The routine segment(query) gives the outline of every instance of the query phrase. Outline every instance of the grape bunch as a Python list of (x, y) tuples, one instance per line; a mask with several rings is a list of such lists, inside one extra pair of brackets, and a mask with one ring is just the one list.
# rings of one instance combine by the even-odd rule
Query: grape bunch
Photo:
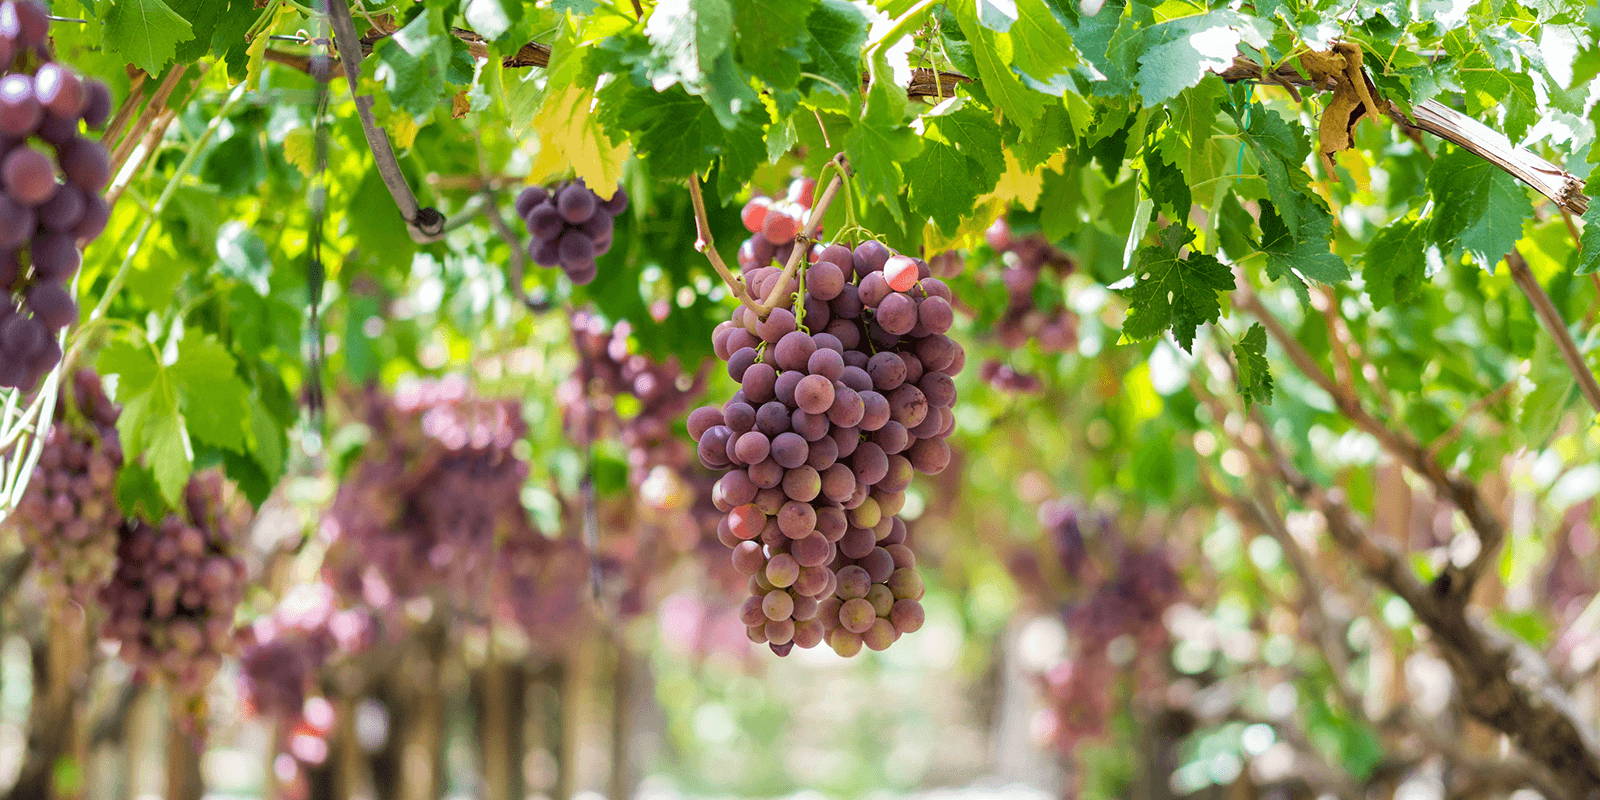
[(751, 236), (741, 244), (737, 254), (738, 265), (745, 271), (768, 265), (775, 260), (780, 263), (787, 263), (795, 245), (795, 239), (814, 200), (815, 180), (800, 176), (792, 181), (784, 198), (754, 197), (741, 209), (741, 221)]
[[(631, 326), (625, 320), (609, 328), (595, 313), (577, 310), (569, 320), (579, 360), (577, 367), (556, 392), (568, 433), (577, 442), (592, 442), (613, 430), (626, 448), (631, 475), (636, 485), (642, 482), (660, 465), (679, 472), (692, 464), (692, 452), (674, 433), (673, 427), (704, 389), (705, 374), (687, 375), (675, 357), (664, 362), (630, 351)], [(625, 416), (618, 408), (617, 399), (630, 395), (637, 402), (638, 410)]]
[(453, 610), (482, 614), (493, 612), (523, 626), (532, 636), (543, 637), (556, 628), (569, 628), (583, 597), (586, 558), (580, 547), (544, 537), (535, 527), (520, 499), (530, 468), (515, 450), (528, 431), (517, 401), (477, 398), (465, 380), (454, 376), (440, 381), (405, 381), (391, 398), (371, 389), (360, 401), (372, 437), (344, 479), (323, 524), (323, 535), (331, 543), (324, 576), (340, 594), (381, 612), (418, 597), (446, 601)]
[(191, 696), (203, 690), (234, 643), (234, 614), (243, 594), (247, 569), (236, 553), (244, 522), (218, 473), (208, 472), (193, 476), (185, 489), (184, 508), (154, 523), (132, 518), (121, 529), (112, 579), (100, 590), (100, 600), (108, 615), (103, 624), (102, 636), (119, 643), (119, 655), (145, 675), (162, 678), (181, 694)]
[(99, 374), (83, 369), (73, 375), (70, 406), (65, 395), (59, 400), (56, 421), (47, 438), (31, 482), (17, 510), (17, 521), (23, 543), (29, 550), (48, 592), (57, 599), (85, 605), (110, 577), (116, 562), (118, 532), (124, 520), (115, 500), (115, 481), (124, 458), (116, 425), (121, 410), (105, 395)]
[(48, 44), (50, 19), (44, 6), (35, 0), (0, 1), (0, 386), (28, 391), (61, 360), (57, 333), (77, 318), (77, 309), (66, 284), (80, 266), (79, 243), (97, 238), (109, 219), (109, 208), (100, 194), (110, 178), (110, 160), (101, 143), (80, 136), (80, 122), (93, 129), (103, 126), (111, 110), (111, 94), (102, 83), (82, 79), (68, 67), (52, 60)]
[(308, 697), (315, 691), (318, 672), (335, 654), (360, 652), (369, 645), (375, 625), (367, 608), (340, 608), (336, 591), (325, 583), (317, 582), (292, 586), (272, 611), (239, 633), (239, 676), (242, 694), (253, 714), (293, 723), (302, 717)]
[(613, 242), (614, 218), (624, 212), (628, 205), (628, 195), (620, 186), (608, 200), (602, 200), (580, 179), (549, 188), (532, 185), (521, 192), (515, 202), (515, 209), (533, 238), (529, 246), (529, 254), (535, 262), (545, 267), (560, 267), (575, 284), (589, 284), (597, 275), (596, 258), (608, 252)]
[[(724, 405), (698, 407), (687, 420), (704, 466), (724, 470), (711, 499), (724, 514), (717, 537), (732, 551), (732, 565), (747, 576), (750, 595), (740, 609), (749, 637), (781, 656), (826, 641), (840, 656), (884, 648), (923, 625), (922, 586), (900, 511), (914, 473), (936, 474), (947, 468), (952, 454), (945, 440), (954, 428), (955, 376), (965, 363), (964, 349), (944, 334), (953, 322), (949, 288), (920, 261), (893, 253), (878, 241), (865, 241), (853, 250), (842, 244), (816, 245), (794, 289), (801, 298), (760, 318), (743, 304), (713, 334), (714, 350), (740, 388)], [(749, 297), (764, 298), (783, 276), (774, 265), (742, 260)], [(770, 241), (771, 216), (781, 207), (752, 201), (764, 214), (762, 239)]]
[(1001, 278), (1009, 296), (1007, 310), (995, 326), (996, 334), (1002, 344), (1009, 348), (1019, 348), (1032, 339), (1046, 352), (1068, 352), (1077, 345), (1077, 319), (1071, 311), (1059, 303), (1040, 304), (1035, 295), (1035, 289), (1047, 272), (1061, 278), (1071, 273), (1075, 266), (1069, 257), (1055, 248), (1040, 234), (1021, 236), (1014, 234), (1006, 220), (1000, 217), (985, 232), (986, 243), (1004, 260)]
[(527, 431), (517, 402), (476, 398), (465, 380), (457, 377), (436, 381), (405, 381), (391, 398), (372, 388), (357, 401), (372, 436), (346, 475), (323, 522), (323, 536), (330, 541), (329, 580), (344, 596), (377, 608), (443, 591), (446, 596), (477, 597), (489, 574), (497, 537), (531, 533), (531, 523), (519, 499), (529, 468), (513, 449)]
[(1041, 505), (1039, 516), (1044, 541), (1057, 568), (1047, 577), (1036, 561), (1023, 562), (1032, 567), (1017, 576), (1028, 588), (1052, 602), (1073, 598), (1062, 610), (1072, 646), (1068, 658), (1040, 675), (1047, 707), (1040, 730), (1045, 738), (1069, 754), (1080, 742), (1105, 736), (1114, 709), (1111, 702), (1124, 678), (1135, 692), (1160, 685), (1168, 633), (1163, 619), (1168, 609), (1182, 599), (1182, 586), (1169, 554), (1158, 546), (1147, 546), (1125, 539), (1108, 517), (1100, 520), (1094, 539), (1085, 537), (1082, 514), (1072, 503), (1054, 500)]

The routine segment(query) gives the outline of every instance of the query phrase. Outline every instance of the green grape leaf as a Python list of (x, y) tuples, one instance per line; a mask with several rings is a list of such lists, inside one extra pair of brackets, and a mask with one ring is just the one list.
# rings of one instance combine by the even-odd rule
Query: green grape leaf
[(1581, 247), (1575, 272), (1580, 275), (1594, 273), (1600, 270), (1600, 203), (1592, 203), (1582, 218), (1585, 224), (1581, 239)]
[(822, 0), (807, 19), (806, 28), (809, 33), (808, 48), (810, 71), (826, 80), (811, 82), (830, 91), (841, 90), (849, 97), (854, 97), (861, 80), (861, 52), (867, 37), (867, 20), (856, 7), (845, 0)]
[(1212, 256), (1194, 251), (1180, 257), (1179, 252), (1193, 239), (1193, 234), (1181, 226), (1173, 224), (1162, 231), (1160, 244), (1146, 246), (1138, 251), (1133, 287), (1122, 290), (1130, 305), (1122, 331), (1123, 337), (1132, 340), (1150, 339), (1170, 329), (1174, 338), (1183, 349), (1191, 350), (1198, 325), (1217, 321), (1221, 310), (1217, 292), (1232, 290), (1235, 280), (1228, 267)]
[(126, 453), (139, 456), (152, 474), (162, 497), (170, 506), (180, 502), (183, 488), (193, 471), (193, 451), (180, 410), (178, 379), (168, 367), (156, 361), (150, 349), (142, 344), (114, 342), (102, 350), (96, 362), (96, 368), (101, 374), (118, 376), (115, 400), (123, 407), (117, 425), (119, 436)]
[[(898, 164), (905, 163), (916, 157), (923, 141), (903, 122), (907, 96), (903, 89), (887, 79), (873, 83), (869, 90), (861, 119), (843, 138), (844, 149), (856, 174), (855, 182), (864, 198), (883, 203), (898, 221), (901, 217), (898, 199), (903, 191)], [(888, 68), (884, 67), (881, 74), (888, 74)]]
[(1332, 236), (1331, 219), (1325, 214), (1307, 221), (1296, 235), (1289, 230), (1270, 201), (1262, 201), (1259, 221), (1262, 237), (1260, 249), (1266, 254), (1268, 276), (1274, 279), (1293, 273), (1325, 283), (1333, 283), (1349, 279), (1351, 274), (1345, 262), (1330, 251), (1329, 242)]
[(813, 43), (806, 21), (818, 10), (818, 0), (787, 0), (781, 3), (773, 3), (762, 0), (734, 0), (733, 11), (736, 24), (735, 45), (739, 61), (751, 74), (777, 89), (793, 89), (799, 84), (802, 66)]
[(194, 31), (189, 22), (161, 0), (117, 0), (106, 12), (104, 20), (106, 27), (104, 41), (107, 47), (121, 55), (128, 61), (151, 75), (159, 75), (164, 67), (175, 58), (177, 45), (195, 37)]
[(1271, 404), (1273, 390), (1273, 379), (1266, 356), (1267, 344), (1266, 331), (1260, 323), (1254, 323), (1232, 348), (1237, 364), (1237, 375), (1238, 389), (1247, 404)]
[(715, 114), (702, 99), (692, 96), (678, 86), (660, 93), (644, 88), (625, 86), (626, 81), (618, 81), (602, 91), (602, 116), (608, 131), (633, 131), (632, 141), (639, 157), (649, 160), (654, 176), (662, 179), (683, 178), (706, 169), (719, 152), (724, 142), (725, 133)]
[(497, 41), (508, 32), (520, 21), (523, 15), (522, 3), (509, 0), (465, 0), (462, 10), (462, 14), (473, 31), (491, 41)]
[(430, 10), (419, 15), (393, 35), (380, 41), (374, 46), (373, 55), (378, 65), (374, 76), (384, 83), (389, 98), (395, 106), (412, 115), (428, 114), (443, 101), (452, 89), (470, 84), (473, 72), (473, 60), (466, 44), (452, 34), (441, 10)]
[(988, 186), (980, 187), (973, 178), (969, 160), (950, 145), (927, 141), (920, 155), (905, 165), (906, 182), (911, 189), (909, 205), (917, 215), (929, 218), (944, 232), (953, 233), (964, 215), (974, 208), (977, 196)]
[(1463, 150), (1455, 150), (1438, 157), (1428, 175), (1428, 186), (1433, 202), (1430, 238), (1450, 259), (1465, 253), (1490, 272), (1520, 239), (1523, 223), (1532, 213), (1532, 205), (1520, 183), (1491, 163)]
[(1216, 178), (1232, 167), (1229, 158), (1237, 148), (1236, 143), (1231, 149), (1221, 146), (1213, 135), (1225, 86), (1219, 78), (1209, 78), (1180, 93), (1163, 106), (1168, 117), (1167, 132), (1159, 141), (1166, 160), (1182, 169), (1189, 184), (1194, 186)]
[(1373, 236), (1362, 259), (1362, 273), (1366, 291), (1374, 307), (1378, 309), (1412, 301), (1426, 280), (1426, 232), (1424, 224), (1411, 220), (1401, 220), (1379, 231)]
[(1161, 207), (1171, 211), (1176, 219), (1186, 219), (1189, 215), (1192, 203), (1190, 189), (1183, 174), (1175, 166), (1164, 159), (1161, 151), (1152, 143), (1147, 143), (1143, 155), (1143, 160), (1149, 196)]
[(727, 0), (661, 0), (651, 12), (644, 31), (655, 55), (649, 69), (652, 84), (659, 92), (677, 82), (691, 87), (700, 84), (711, 70), (714, 63), (730, 46), (730, 33), (733, 28), (733, 10)]
[(1071, 85), (1066, 79), (1071, 68), (1077, 64), (1077, 54), (1070, 35), (1043, 0), (1017, 0), (1016, 7), (1017, 17), (1009, 32), (1013, 45), (1015, 66), (1022, 73), (1038, 82), (1039, 88), (1055, 91), (1064, 90)]
[(957, 15), (959, 26), (971, 42), (983, 90), (999, 109), (1010, 117), (1019, 127), (1026, 128), (1038, 121), (1049, 98), (1027, 87), (1010, 68), (1015, 60), (1015, 51), (1010, 37), (996, 33), (982, 25), (977, 18), (976, 11), (971, 5), (964, 3)]
[(926, 129), (926, 138), (953, 146), (958, 151), (974, 161), (981, 170), (981, 182), (993, 184), (1005, 170), (1005, 166), (1000, 127), (995, 122), (993, 115), (979, 106), (969, 97), (956, 97), (945, 100), (922, 115), (921, 119)]
[(1169, 21), (1144, 29), (1144, 51), (1139, 55), (1136, 78), (1145, 107), (1154, 107), (1174, 98), (1184, 90), (1197, 85), (1207, 74), (1231, 66), (1242, 42), (1261, 47), (1266, 43), (1244, 19), (1232, 11), (1221, 10)]
[(249, 389), (238, 375), (234, 358), (220, 342), (209, 336), (190, 336), (180, 344), (177, 361), (171, 366), (171, 373), (177, 381), (180, 405), (188, 432), (196, 440), (236, 452), (242, 452), (246, 448), (250, 419)]

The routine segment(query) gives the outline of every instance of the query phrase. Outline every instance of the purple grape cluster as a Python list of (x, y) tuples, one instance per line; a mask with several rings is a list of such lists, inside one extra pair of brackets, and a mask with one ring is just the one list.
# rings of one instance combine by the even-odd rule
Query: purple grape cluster
[(310, 583), (292, 587), (270, 614), (256, 621), (240, 634), (240, 681), (242, 694), (248, 707), (257, 715), (292, 722), (301, 719), (308, 698), (315, 689), (318, 672), (335, 653), (357, 652), (368, 646), (373, 625), (369, 614), (363, 609), (340, 609), (334, 589), (323, 583)]
[(529, 531), (503, 543), (497, 552), (494, 576), (495, 584), (493, 612), (496, 618), (514, 623), (532, 642), (552, 651), (572, 644), (586, 628), (589, 610), (585, 599), (588, 594), (589, 554), (577, 541), (552, 539)]
[(1076, 268), (1069, 256), (1054, 248), (1042, 234), (1016, 236), (1005, 219), (1001, 217), (985, 233), (986, 242), (1004, 261), (1001, 277), (1009, 296), (1008, 309), (995, 326), (996, 336), (1008, 348), (1021, 348), (1028, 340), (1035, 340), (1045, 352), (1068, 352), (1077, 345), (1077, 318), (1069, 309), (1059, 304), (1040, 306), (1033, 291), (1047, 273), (1063, 278)]
[[(945, 334), (953, 320), (950, 291), (921, 261), (895, 254), (875, 240), (851, 249), (841, 244), (816, 245), (798, 285), (782, 289), (800, 295), (791, 306), (773, 309), (764, 320), (742, 305), (713, 334), (714, 350), (740, 388), (725, 405), (698, 407), (687, 420), (704, 466), (727, 471), (716, 484), (711, 498), (724, 514), (717, 536), (732, 552), (732, 564), (748, 577), (750, 594), (740, 611), (750, 638), (781, 655), (825, 641), (840, 655), (852, 656), (865, 647), (880, 651), (923, 624), (922, 585), (899, 513), (914, 473), (939, 474), (949, 465), (956, 390), (952, 377), (965, 365), (964, 349)], [(777, 267), (759, 264), (745, 267), (746, 286), (751, 298), (765, 298), (783, 276)]]
[(450, 608), (479, 614), (491, 612), (518, 624), (537, 638), (571, 626), (582, 603), (587, 574), (581, 547), (544, 537), (534, 526), (520, 499), (530, 468), (515, 450), (528, 431), (517, 401), (476, 398), (465, 380), (455, 377), (434, 381), (412, 381), (402, 384), (391, 398), (371, 389), (361, 401), (372, 438), (346, 476), (322, 525), (331, 548), (323, 571), (338, 593), (375, 609), (389, 609), (417, 597), (445, 602)]
[(371, 388), (358, 402), (371, 433), (371, 439), (345, 477), (324, 520), (324, 535), (331, 544), (327, 579), (346, 596), (379, 609), (409, 599), (436, 595), (477, 597), (490, 571), (496, 539), (535, 535), (519, 498), (529, 467), (513, 450), (527, 432), (518, 403), (474, 397), (465, 379), (454, 377), (436, 381), (407, 381), (390, 398)]
[(219, 473), (208, 472), (195, 475), (186, 487), (183, 513), (171, 513), (156, 524), (132, 518), (121, 529), (113, 577), (100, 591), (100, 600), (107, 612), (101, 635), (119, 644), (119, 655), (143, 675), (161, 678), (185, 696), (202, 692), (234, 644), (234, 616), (245, 586), (246, 568), (236, 553), (244, 523)]
[(529, 254), (535, 262), (545, 267), (560, 267), (575, 284), (589, 284), (597, 275), (596, 258), (608, 252), (613, 242), (614, 218), (624, 212), (628, 205), (628, 195), (620, 186), (608, 200), (601, 200), (581, 179), (560, 184), (552, 188), (531, 186), (523, 190), (516, 200), (515, 208), (533, 238), (529, 246)]
[[(1163, 619), (1168, 609), (1182, 599), (1181, 582), (1167, 551), (1127, 541), (1108, 518), (1102, 520), (1092, 546), (1082, 531), (1082, 515), (1072, 503), (1056, 500), (1041, 505), (1039, 516), (1045, 542), (1060, 570), (1049, 579), (1032, 559), (1017, 577), (1036, 593), (1054, 602), (1065, 596), (1076, 600), (1062, 611), (1073, 643), (1069, 658), (1045, 671), (1040, 677), (1047, 707), (1040, 730), (1045, 739), (1069, 754), (1079, 743), (1103, 736), (1114, 710), (1112, 702), (1118, 684), (1126, 677), (1135, 691), (1160, 684), (1168, 633)], [(1113, 643), (1125, 639), (1131, 643), (1132, 664), (1113, 658)]]
[[(642, 483), (658, 466), (681, 472), (693, 462), (692, 450), (674, 434), (674, 426), (704, 389), (705, 374), (688, 375), (675, 357), (662, 362), (630, 350), (631, 326), (625, 320), (609, 328), (596, 314), (577, 310), (569, 320), (579, 360), (576, 370), (557, 389), (557, 400), (562, 409), (566, 430), (575, 442), (592, 442), (613, 431), (626, 448), (633, 483)], [(625, 415), (619, 411), (616, 399), (629, 395), (637, 402), (638, 412)]]
[(979, 367), (979, 375), (987, 383), (1004, 392), (1015, 394), (1028, 394), (1041, 392), (1043, 388), (1043, 381), (1035, 375), (1018, 371), (1009, 365), (994, 359), (988, 359)]
[(82, 605), (88, 602), (112, 574), (123, 516), (115, 501), (115, 481), (124, 458), (116, 425), (121, 410), (105, 395), (99, 374), (83, 369), (73, 375), (70, 405), (65, 394), (58, 403), (57, 416), (16, 516), (22, 541), (31, 553), (43, 583), (55, 598)]
[(29, 391), (59, 362), (62, 354), (56, 334), (77, 318), (77, 308), (66, 285), (81, 263), (78, 244), (98, 237), (109, 219), (109, 208), (101, 195), (110, 177), (110, 159), (101, 143), (80, 136), (80, 122), (93, 129), (103, 126), (111, 110), (111, 94), (102, 83), (82, 79), (68, 67), (52, 60), (48, 44), (50, 19), (44, 6), (35, 0), (0, 1), (0, 386)]

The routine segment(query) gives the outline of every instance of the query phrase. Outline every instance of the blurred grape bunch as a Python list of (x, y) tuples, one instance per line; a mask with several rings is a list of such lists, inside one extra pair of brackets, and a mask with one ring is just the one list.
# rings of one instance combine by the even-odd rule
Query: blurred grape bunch
[(244, 591), (247, 569), (238, 555), (241, 537), (248, 522), (248, 508), (215, 470), (196, 474), (185, 487), (183, 508), (154, 523), (139, 519), (128, 519), (121, 528), (113, 577), (100, 591), (100, 599), (108, 614), (101, 631), (104, 637), (119, 643), (119, 655), (142, 675), (165, 682), (183, 696), (199, 696), (235, 643), (234, 616)]
[[(985, 231), (985, 241), (1000, 261), (1000, 278), (1007, 294), (1005, 310), (993, 326), (993, 337), (1008, 350), (1018, 350), (1032, 340), (1045, 353), (1071, 352), (1077, 345), (1077, 316), (1060, 301), (1060, 292), (1041, 292), (1040, 287), (1048, 279), (1058, 281), (1074, 272), (1075, 265), (1071, 258), (1056, 248), (1041, 234), (1018, 235), (1003, 216)], [(981, 378), (1001, 391), (1013, 393), (1032, 393), (1042, 390), (1042, 382), (1035, 376), (1020, 372), (998, 361), (988, 361), (982, 367)], [(942, 265), (943, 275), (961, 271), (959, 256), (944, 253), (929, 263)]]
[(1117, 711), (1113, 698), (1121, 695), (1119, 688), (1137, 695), (1165, 686), (1166, 648), (1170, 637), (1163, 621), (1167, 610), (1182, 599), (1182, 586), (1169, 554), (1160, 545), (1146, 546), (1124, 537), (1109, 517), (1099, 520), (1093, 540), (1085, 536), (1081, 510), (1065, 500), (1052, 500), (1041, 505), (1039, 515), (1049, 566), (1032, 551), (1013, 554), (1009, 565), (1023, 587), (1046, 602), (1070, 598), (1058, 608), (1068, 633), (1068, 657), (1039, 676), (1046, 706), (1036, 729), (1041, 739), (1070, 755), (1079, 744), (1107, 736), (1109, 722)]
[(54, 600), (86, 605), (109, 579), (115, 567), (119, 532), (125, 520), (115, 500), (115, 481), (124, 459), (116, 424), (121, 411), (106, 395), (98, 373), (81, 369), (73, 375), (70, 394), (58, 399), (55, 424), (51, 427), (27, 491), (17, 509), (16, 519), (23, 544), (28, 548), (43, 585)]
[[(631, 326), (625, 320), (608, 328), (604, 321), (590, 311), (573, 312), (570, 323), (579, 362), (572, 375), (556, 390), (567, 432), (577, 443), (591, 443), (604, 436), (615, 435), (626, 448), (631, 480), (637, 486), (654, 479), (645, 500), (658, 508), (683, 508), (689, 503), (683, 477), (694, 463), (693, 451), (673, 430), (704, 389), (707, 372), (703, 368), (690, 376), (675, 357), (662, 363), (630, 349)], [(637, 410), (627, 414), (622, 405), (637, 405)]]
[(537, 639), (576, 629), (582, 621), (586, 555), (573, 544), (546, 538), (535, 527), (520, 498), (530, 468), (514, 451), (527, 432), (517, 401), (476, 398), (464, 378), (451, 377), (439, 381), (405, 381), (391, 397), (371, 388), (355, 400), (370, 427), (371, 439), (346, 474), (322, 527), (329, 549), (324, 576), (348, 604), (368, 606), (380, 616), (413, 599), (430, 599), (459, 614), (496, 616), (520, 625)]

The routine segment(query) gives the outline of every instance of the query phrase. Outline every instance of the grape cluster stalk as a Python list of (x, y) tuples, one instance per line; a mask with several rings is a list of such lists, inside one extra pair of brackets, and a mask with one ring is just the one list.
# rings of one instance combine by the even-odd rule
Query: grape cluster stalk
[(430, 598), (467, 613), (496, 613), (539, 632), (574, 627), (583, 591), (583, 554), (573, 554), (571, 544), (546, 538), (535, 528), (520, 498), (530, 468), (515, 449), (528, 432), (517, 401), (478, 398), (463, 378), (404, 382), (391, 397), (371, 388), (359, 401), (372, 437), (347, 474), (323, 522), (323, 537), (330, 542), (324, 577), (343, 597), (381, 612), (413, 599)]
[(106, 395), (99, 375), (87, 369), (73, 374), (70, 408), (66, 394), (58, 400), (58, 410), (27, 491), (17, 510), (18, 529), (43, 584), (54, 599), (84, 606), (110, 577), (115, 566), (118, 534), (124, 519), (115, 499), (115, 480), (124, 456), (116, 426), (121, 411)]
[(842, 657), (884, 648), (924, 625), (923, 586), (900, 514), (914, 473), (936, 474), (947, 468), (952, 454), (945, 440), (954, 428), (955, 376), (966, 361), (962, 347), (946, 335), (953, 321), (950, 291), (921, 260), (895, 254), (878, 241), (864, 241), (853, 249), (842, 244), (775, 243), (786, 234), (793, 238), (814, 184), (807, 182), (791, 187), (789, 207), (758, 198), (743, 209), (743, 223), (753, 235), (739, 250), (748, 297), (767, 298), (783, 275), (769, 260), (782, 257), (784, 247), (808, 247), (806, 268), (778, 296), (791, 298), (761, 319), (744, 304), (713, 331), (714, 350), (740, 388), (725, 404), (699, 407), (687, 419), (703, 466), (726, 471), (714, 486), (712, 500), (724, 514), (717, 531), (736, 569), (748, 576), (749, 595), (740, 610), (749, 638), (781, 656), (826, 642)]
[(234, 614), (245, 590), (246, 568), (238, 553), (245, 520), (219, 473), (207, 472), (195, 475), (185, 488), (183, 508), (154, 523), (130, 518), (120, 531), (115, 572), (99, 594), (107, 614), (101, 635), (119, 644), (119, 656), (146, 676), (159, 678), (186, 697), (201, 693), (234, 645)]
[(573, 283), (583, 285), (593, 282), (597, 275), (596, 258), (610, 251), (613, 243), (614, 218), (624, 212), (628, 205), (628, 195), (620, 186), (609, 199), (602, 200), (580, 179), (551, 187), (531, 186), (524, 189), (516, 199), (515, 208), (532, 237), (529, 247), (529, 256), (543, 267), (560, 267)]
[(110, 177), (110, 159), (101, 143), (81, 136), (80, 124), (94, 130), (104, 126), (113, 102), (106, 85), (79, 77), (71, 68), (53, 60), (49, 46), (50, 21), (45, 7), (36, 0), (6, 0), (0, 3), (0, 387), (30, 391), (63, 357), (56, 334), (77, 318), (77, 308), (67, 284), (80, 266), (79, 244), (98, 237), (106, 225), (111, 210), (101, 195)]

